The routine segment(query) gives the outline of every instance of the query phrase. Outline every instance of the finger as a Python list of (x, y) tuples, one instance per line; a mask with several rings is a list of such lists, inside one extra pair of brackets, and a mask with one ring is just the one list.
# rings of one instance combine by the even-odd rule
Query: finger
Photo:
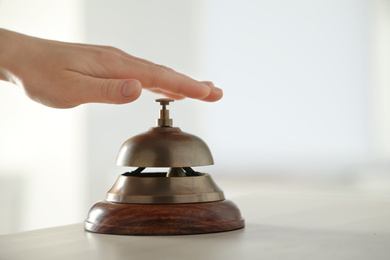
[(159, 94), (161, 94), (169, 98), (171, 98), (175, 100), (181, 100), (185, 98), (185, 97), (180, 95), (176, 95), (164, 92), (159, 90), (153, 89), (149, 89), (149, 91)]
[[(102, 50), (102, 52), (96, 52), (100, 55), (100, 58), (105, 57), (105, 58), (110, 57), (104, 64), (106, 71), (110, 71), (111, 76), (105, 75), (89, 75), (97, 77), (124, 78), (135, 78), (139, 80), (144, 88), (149, 89), (158, 89), (166, 93), (192, 98), (199, 99), (205, 98), (209, 96), (211, 91), (210, 87), (206, 84), (203, 84), (191, 78), (164, 66), (158, 65), (146, 60), (134, 57), (118, 49), (110, 47), (98, 46), (98, 49)], [(115, 55), (119, 55), (122, 59), (112, 58)]]
[(207, 97), (211, 91), (210, 87), (192, 79), (184, 75), (163, 66), (154, 64), (152, 65), (138, 61), (135, 61), (140, 65), (134, 68), (133, 68), (138, 78), (141, 82), (143, 87), (148, 89), (150, 88), (157, 89), (170, 94), (178, 95), (191, 98), (200, 99)]
[(210, 87), (210, 91), (211, 89), (209, 96), (206, 97), (200, 100), (205, 101), (212, 102), (220, 100), (223, 96), (223, 92), (222, 89), (215, 87), (213, 83), (209, 81), (204, 81), (201, 83), (205, 84)]
[(87, 103), (99, 103), (122, 104), (128, 103), (133, 101), (137, 99), (140, 95), (142, 90), (142, 86), (138, 80), (130, 79), (104, 79), (91, 77), (87, 76), (83, 76), (82, 80), (78, 81), (78, 83), (71, 86), (70, 92), (74, 94), (75, 100), (78, 104)]
[(159, 65), (127, 55), (120, 60), (120, 62), (114, 61), (116, 62), (105, 66), (115, 78), (135, 78), (139, 80), (144, 88), (149, 89), (158, 89), (164, 92), (191, 98), (199, 99), (207, 97), (210, 93), (210, 87), (182, 74), (164, 66)]

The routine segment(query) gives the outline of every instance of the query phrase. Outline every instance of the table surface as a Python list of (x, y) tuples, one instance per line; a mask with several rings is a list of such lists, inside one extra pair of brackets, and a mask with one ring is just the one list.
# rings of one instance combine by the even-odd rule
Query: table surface
[(228, 232), (200, 235), (172, 236), (124, 236), (97, 234), (84, 231), (81, 223), (72, 225), (32, 231), (0, 236), (0, 259), (51, 259), (166, 259), (266, 259), (386, 259), (390, 259), (390, 198), (385, 196), (362, 196), (358, 194), (285, 191), (249, 189), (232, 194), (231, 199), (239, 206), (246, 221), (245, 229)]

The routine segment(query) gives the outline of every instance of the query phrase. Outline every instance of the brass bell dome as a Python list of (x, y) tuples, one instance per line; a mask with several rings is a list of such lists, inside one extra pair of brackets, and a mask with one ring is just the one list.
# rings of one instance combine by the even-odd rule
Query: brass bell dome
[(173, 101), (168, 99), (158, 99), (162, 107), (158, 121), (158, 127), (151, 127), (149, 131), (133, 137), (127, 140), (122, 146), (119, 151), (117, 159), (117, 165), (122, 166), (145, 167), (189, 167), (210, 165), (214, 164), (210, 150), (205, 142), (198, 137), (181, 131), (179, 127), (172, 127), (172, 119), (169, 118), (169, 110), (166, 109), (166, 105)]

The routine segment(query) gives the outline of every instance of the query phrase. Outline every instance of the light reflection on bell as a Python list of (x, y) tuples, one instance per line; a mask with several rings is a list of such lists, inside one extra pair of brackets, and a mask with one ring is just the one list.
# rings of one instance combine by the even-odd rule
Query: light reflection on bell
[[(139, 167), (133, 171), (122, 174), (107, 194), (105, 201), (97, 203), (92, 207), (84, 224), (85, 229), (92, 232), (113, 234), (142, 235), (198, 234), (234, 230), (244, 227), (244, 221), (238, 208), (233, 202), (225, 199), (223, 192), (216, 184), (209, 174), (195, 171), (190, 167), (211, 165), (214, 163), (211, 153), (206, 143), (198, 137), (181, 131), (178, 127), (172, 127), (172, 120), (166, 107), (173, 100), (165, 99), (158, 99), (162, 107), (158, 121), (158, 127), (150, 128), (148, 132), (130, 138), (121, 146), (117, 159), (117, 165)], [(166, 172), (142, 172), (147, 167), (170, 167)]]
[(193, 135), (183, 132), (177, 127), (152, 127), (148, 132), (132, 137), (125, 142), (120, 149), (117, 159), (117, 165), (122, 166), (145, 167), (188, 167), (212, 165), (213, 163), (213, 159), (210, 150), (203, 140)]

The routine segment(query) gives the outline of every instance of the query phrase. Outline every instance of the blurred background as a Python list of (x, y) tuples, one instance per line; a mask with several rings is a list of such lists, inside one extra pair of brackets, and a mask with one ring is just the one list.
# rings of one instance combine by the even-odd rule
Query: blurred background
[[(39, 37), (63, 41), (115, 46), (133, 55), (165, 65), (199, 80), (211, 80), (224, 90), (224, 98), (219, 102), (211, 103), (189, 100), (174, 102), (170, 107), (174, 125), (205, 140), (214, 155), (215, 165), (197, 169), (211, 174), (228, 196), (232, 187), (246, 189), (245, 183), (252, 183), (251, 189), (260, 189), (265, 182), (278, 189), (288, 189), (294, 183), (301, 183), (302, 187), (355, 190), (380, 196), (390, 196), (390, 0), (330, 0), (326, 1), (298, 0), (239, 0), (234, 1), (210, 0), (206, 1), (154, 0), (137, 1), (69, 0), (65, 1), (37, 0), (0, 0), (0, 27)], [(160, 96), (144, 91), (140, 99), (130, 104), (122, 105), (89, 104), (67, 110), (51, 109), (31, 101), (17, 87), (5, 82), (0, 82), (0, 234), (82, 222), (91, 206), (103, 198), (120, 173), (133, 170), (114, 166), (118, 149), (125, 140), (155, 125), (159, 107), (153, 100)], [(223, 185), (231, 180), (235, 185)]]

